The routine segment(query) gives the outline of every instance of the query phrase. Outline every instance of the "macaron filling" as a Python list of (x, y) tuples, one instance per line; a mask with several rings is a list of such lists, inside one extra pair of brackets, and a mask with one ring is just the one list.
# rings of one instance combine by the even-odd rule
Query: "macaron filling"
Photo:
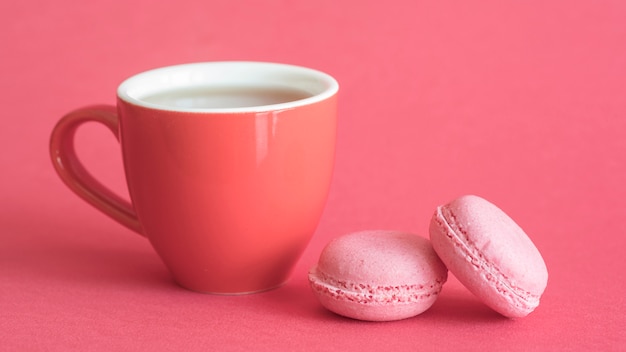
[(539, 304), (539, 295), (533, 294), (519, 287), (515, 286), (507, 276), (503, 273), (499, 267), (485, 258), (479, 249), (475, 246), (462, 226), (457, 220), (453, 212), (445, 206), (441, 206), (437, 208), (437, 222), (442, 229), (447, 238), (453, 243), (455, 249), (461, 253), (464, 258), (472, 265), (477, 272), (481, 272), (481, 276), (485, 280), (503, 297), (512, 304), (519, 309), (529, 313), (535, 309)]
[(439, 294), (445, 279), (437, 279), (433, 282), (422, 284), (374, 286), (361, 283), (356, 283), (337, 279), (319, 270), (316, 266), (309, 274), (309, 280), (313, 289), (319, 293), (323, 293), (333, 298), (350, 301), (355, 303), (376, 305), (379, 304), (406, 304), (418, 302)]

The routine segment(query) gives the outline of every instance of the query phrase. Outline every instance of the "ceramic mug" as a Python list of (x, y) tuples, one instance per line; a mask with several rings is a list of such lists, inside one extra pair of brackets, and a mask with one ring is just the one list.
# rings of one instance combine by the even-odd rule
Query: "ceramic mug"
[[(315, 231), (326, 201), (333, 169), (336, 135), (336, 112), (338, 84), (331, 76), (312, 69), (282, 64), (254, 62), (207, 62), (166, 67), (138, 74), (121, 83), (117, 91), (117, 106), (90, 106), (69, 113), (58, 122), (51, 136), (50, 153), (56, 171), (69, 188), (97, 209), (148, 239), (177, 282), (184, 287), (198, 292), (229, 294), (258, 292), (277, 287), (284, 283)], [(78, 159), (74, 147), (74, 134), (82, 124), (93, 121), (101, 123), (113, 132), (120, 142), (130, 202), (116, 195), (91, 176)]]

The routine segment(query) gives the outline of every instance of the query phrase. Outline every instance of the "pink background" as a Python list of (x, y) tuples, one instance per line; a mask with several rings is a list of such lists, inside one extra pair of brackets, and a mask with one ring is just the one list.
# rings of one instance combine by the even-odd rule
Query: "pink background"
[[(58, 1), (5, 1), (0, 4), (0, 97), (3, 109), (0, 136), (0, 344), (4, 350), (212, 350), (409, 350), (626, 350), (626, 224), (626, 5), (620, 1), (332, 1), (192, 1)], [(313, 67), (334, 75), (341, 84), (339, 133), (335, 177), (325, 212), (315, 236), (284, 288), (249, 296), (214, 296), (189, 292), (175, 285), (148, 242), (96, 211), (70, 192), (55, 175), (46, 152), (49, 134), (56, 121), (69, 110), (92, 103), (114, 103), (116, 86), (126, 77), (147, 69), (186, 62), (236, 59), (285, 62)], [(526, 319), (507, 320), (488, 310), (451, 277), (433, 308), (418, 317), (396, 322), (372, 323), (344, 319), (324, 310), (312, 295), (305, 276), (326, 243), (335, 236), (362, 229), (399, 229), (427, 236), (428, 222), (435, 206), (465, 193), (479, 194), (503, 208), (527, 231), (544, 256), (551, 276), (540, 307)], [(115, 138), (102, 127), (87, 125), (78, 136), (80, 155), (95, 174), (118, 193), (126, 194), (120, 152)]]

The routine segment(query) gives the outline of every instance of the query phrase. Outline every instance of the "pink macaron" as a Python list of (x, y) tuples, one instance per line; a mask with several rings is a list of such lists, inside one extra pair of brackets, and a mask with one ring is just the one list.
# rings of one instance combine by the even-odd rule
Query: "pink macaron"
[(546, 287), (548, 278), (547, 268), (539, 251), (523, 230), (506, 214), (496, 206), (479, 196), (467, 195), (437, 208), (430, 223), (430, 237), (434, 249), (450, 271), (455, 277), (488, 306), (505, 316), (513, 318), (525, 317), (539, 305), (540, 298)]
[(363, 231), (342, 236), (333, 240), (323, 249), (318, 262), (309, 272), (309, 281), (315, 294), (323, 306), (337, 314), (356, 319), (372, 321), (386, 321), (404, 319), (420, 314), (432, 306), (447, 278), (447, 269), (435, 253), (429, 240), (409, 233), (393, 231)]

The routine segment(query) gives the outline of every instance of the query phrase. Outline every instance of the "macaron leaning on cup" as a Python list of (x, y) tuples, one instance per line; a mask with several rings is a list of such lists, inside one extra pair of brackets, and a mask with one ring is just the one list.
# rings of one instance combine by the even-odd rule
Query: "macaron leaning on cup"
[(465, 286), (488, 306), (505, 316), (512, 318), (524, 317), (533, 311), (539, 304), (539, 300), (547, 285), (548, 274), (544, 259), (526, 233), (511, 218), (495, 205), (478, 196), (468, 195), (456, 199), (437, 208), (430, 222), (430, 238), (434, 249), (450, 271)]
[(420, 314), (432, 306), (447, 278), (447, 269), (434, 251), (428, 239), (409, 233), (393, 231), (363, 231), (345, 235), (332, 240), (322, 251), (318, 263), (309, 271), (309, 281), (314, 293), (322, 305), (332, 312), (355, 319), (373, 321), (388, 321), (408, 318)]

